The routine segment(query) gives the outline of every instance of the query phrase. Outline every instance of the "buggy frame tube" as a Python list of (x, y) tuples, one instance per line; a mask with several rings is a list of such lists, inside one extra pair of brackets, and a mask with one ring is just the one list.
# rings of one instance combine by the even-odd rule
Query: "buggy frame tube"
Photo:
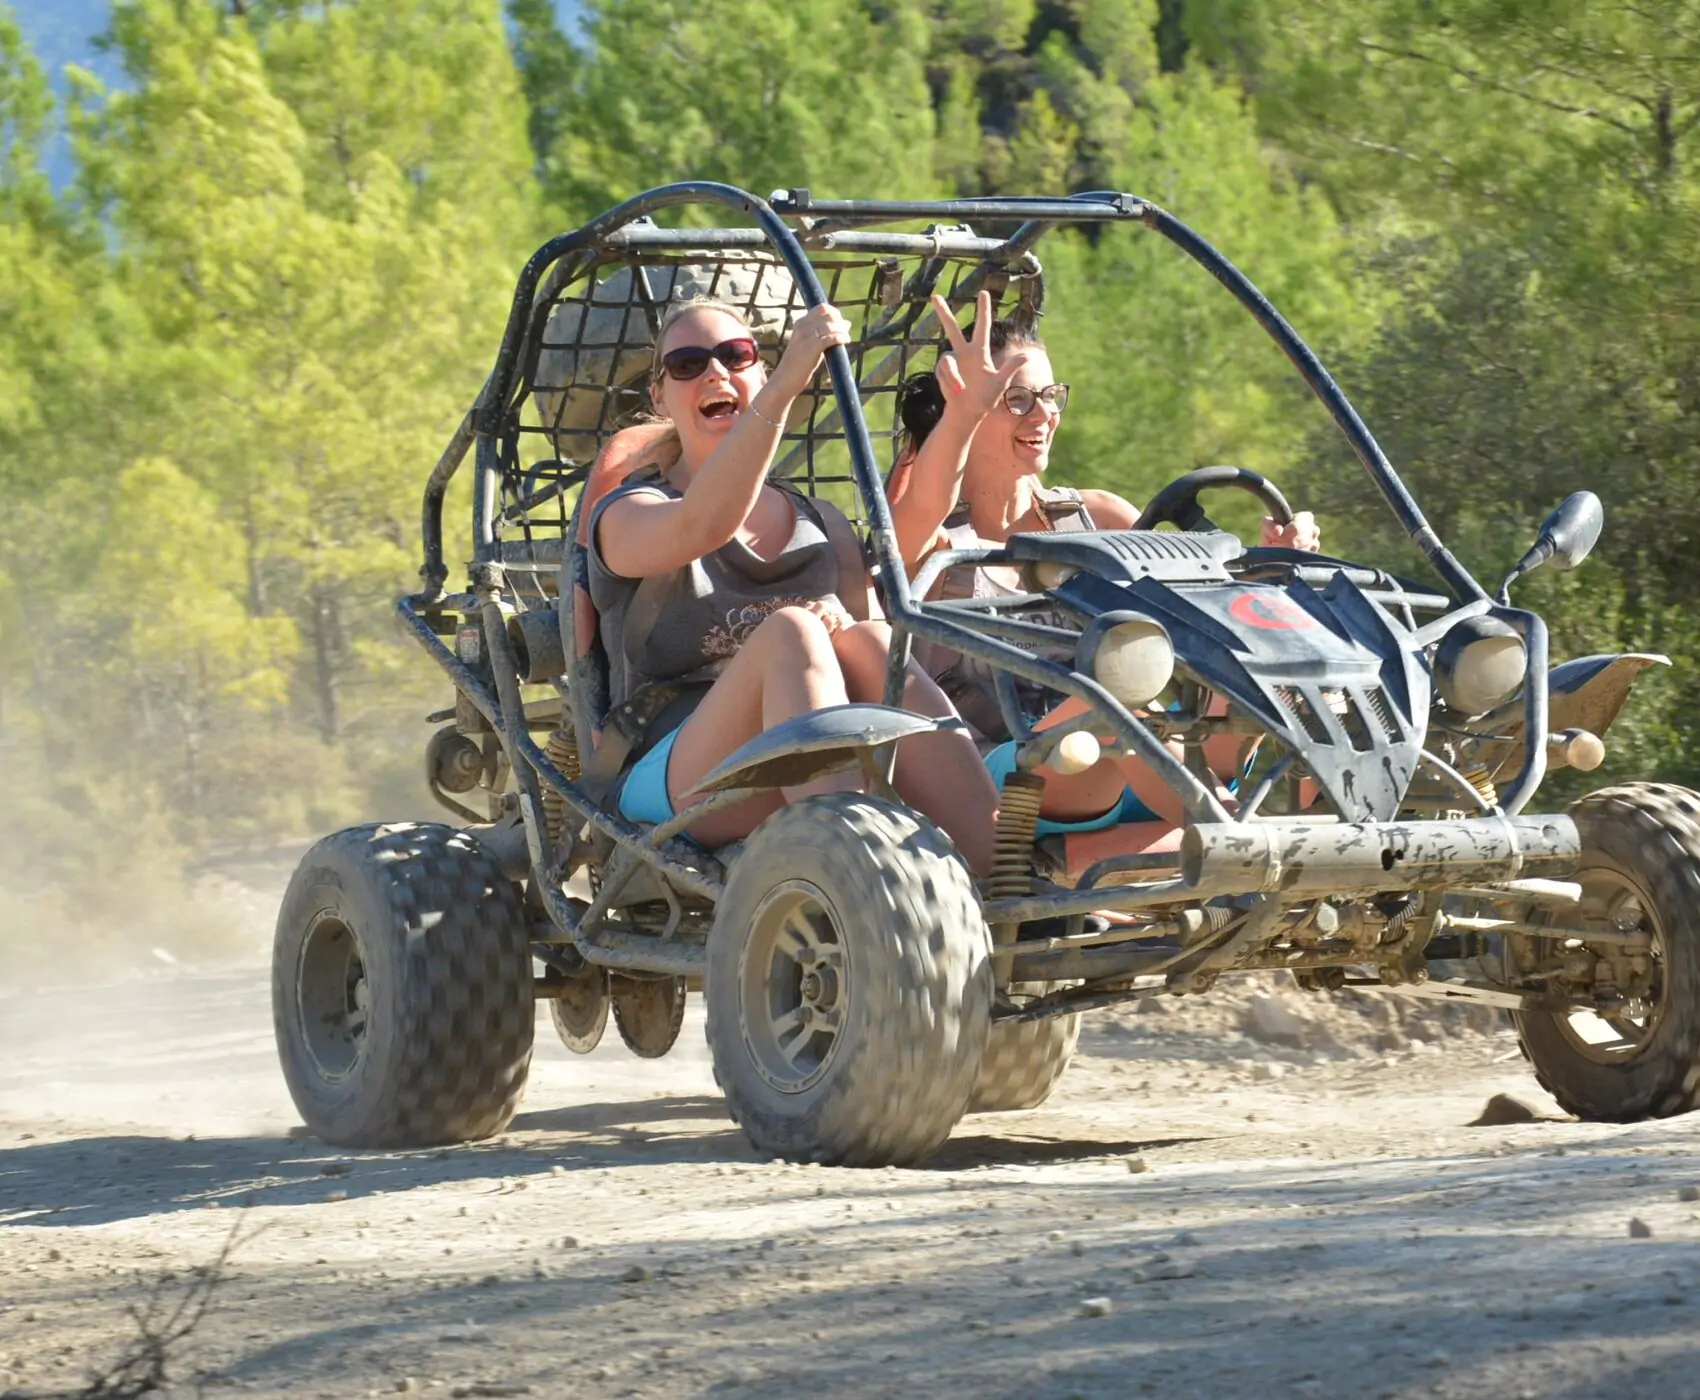
[(1368, 428), (1313, 351), (1253, 283), (1206, 239), (1156, 204), (1127, 193), (1094, 190), (1060, 199), (1013, 198), (922, 203), (897, 201), (816, 200), (804, 189), (775, 202), (782, 212), (819, 217), (830, 223), (858, 224), (936, 216), (991, 219), (1021, 219), (1049, 222), (1088, 222), (1136, 219), (1172, 242), (1218, 280), (1260, 324), (1290, 360), (1336, 422), (1398, 520), (1451, 589), (1465, 599), (1486, 597), (1485, 590), (1444, 546)]
[(419, 572), (424, 582), (424, 596), (428, 601), (440, 597), (449, 572), (443, 561), (442, 510), (448, 484), (459, 468), (474, 438), (473, 422), (474, 412), (470, 410), (463, 418), (428, 479), (422, 506), (423, 563)]
[[(445, 670), (458, 689), (467, 695), (509, 750), (510, 761), (523, 755), (542, 781), (559, 793), (582, 820), (590, 823), (616, 843), (652, 854), (657, 853), (643, 830), (596, 807), (578, 785), (564, 775), (524, 729), (512, 730), (505, 722), (500, 704), (480, 678), (445, 645), (417, 610), (414, 599), (404, 597), (397, 602), (397, 613), (436, 662)], [(685, 892), (708, 900), (717, 897), (722, 885), (712, 876), (703, 876), (687, 869), (672, 874)]]
[[(1128, 194), (1098, 190), (1061, 199), (1017, 198), (928, 202), (814, 200), (806, 189), (776, 192), (775, 207), (748, 192), (718, 182), (696, 181), (660, 186), (621, 203), (579, 229), (549, 240), (529, 258), (519, 277), (495, 367), (472, 414), (475, 434), (482, 440), (499, 432), (508, 414), (515, 371), (539, 279), (546, 268), (568, 252), (598, 242), (630, 222), (659, 209), (689, 204), (715, 204), (741, 210), (755, 219), (796, 280), (807, 306), (818, 305), (825, 297), (795, 231), (782, 221), (780, 213), (852, 224), (936, 217), (1020, 220), (1025, 224), (1139, 221), (1164, 236), (1211, 273), (1246, 308), (1285, 353), (1337, 423), (1406, 532), (1456, 593), (1470, 600), (1486, 593), (1443, 544), (1354, 408), (1308, 346), (1250, 280), (1201, 236), (1157, 205)], [(848, 352), (835, 346), (827, 357), (856, 483), (870, 512), (869, 529), (895, 613), (910, 611), (906, 576), (891, 567), (894, 542), (883, 492), (873, 490), (872, 446), (860, 414), (850, 415), (847, 402), (856, 398)], [(494, 554), (490, 517), (480, 492), (475, 498), (475, 560), (482, 563)], [(1017, 245), (1038, 235), (1039, 228), (1022, 228), (1009, 243)], [(494, 469), (494, 456), (480, 453), (479, 473)]]
[(1366, 425), (1310, 347), (1249, 279), (1203, 237), (1158, 206), (1145, 204), (1143, 222), (1192, 257), (1228, 289), (1280, 347), (1336, 422), (1407, 535), (1415, 542), (1450, 589), (1466, 600), (1485, 597), (1485, 590), (1443, 544)]
[[(1396, 517), (1452, 591), (1468, 604), (1486, 597), (1484, 590), (1444, 546), (1360, 417), (1309, 347), (1256, 287), (1206, 240), (1159, 207), (1126, 193), (1092, 192), (1060, 199), (1022, 198), (929, 202), (813, 201), (807, 191), (778, 192), (771, 203), (727, 184), (695, 180), (658, 187), (617, 205), (578, 229), (549, 240), (529, 258), (518, 278), (496, 363), (480, 395), (432, 474), (425, 495), (427, 593), (403, 603), (410, 625), (471, 696), (485, 689), (409, 606), (430, 606), (442, 593), (441, 505), (446, 487), (470, 443), (476, 443), (474, 569), (498, 563), (495, 511), (500, 484), (501, 438), (514, 429), (514, 395), (541, 278), (563, 258), (577, 250), (689, 239), (690, 234), (659, 231), (613, 237), (633, 221), (665, 208), (707, 204), (740, 210), (759, 226), (738, 236), (741, 247), (758, 231), (782, 260), (807, 308), (822, 304), (826, 297), (803, 243), (822, 243), (833, 231), (863, 224), (925, 218), (1011, 220), (1021, 225), (1000, 247), (1019, 250), (1055, 224), (1137, 221), (1159, 233), (1211, 273), (1274, 339), (1339, 426)], [(893, 639), (887, 698), (900, 691), (912, 637), (937, 642), (1090, 705), (1102, 715), (1125, 748), (1153, 768), (1181, 798), (1190, 822), (1224, 822), (1226, 813), (1215, 796), (1153, 733), (1093, 680), (1032, 655), (918, 601), (902, 563), (847, 347), (835, 345), (824, 356), (850, 462), (851, 478), (866, 508), (871, 555), (883, 587)], [(511, 708), (505, 695), (479, 699), (529, 792), (540, 779), (561, 793), (579, 815), (625, 847), (637, 848), (643, 834), (595, 808), (502, 713)], [(1544, 773), (1546, 721), (1545, 627), (1535, 615), (1505, 608), (1503, 615), (1523, 636), (1528, 652), (1524, 702), (1528, 756), (1503, 806), (1513, 814), (1532, 796)], [(712, 899), (719, 885), (692, 872), (671, 872), (692, 893)], [(493, 652), (502, 649), (491, 607), (486, 598), (485, 621)], [(498, 690), (518, 688), (510, 674), (498, 677)], [(800, 234), (781, 214), (806, 221)]]
[[(495, 490), (497, 460), (496, 439), (510, 415), (514, 382), (539, 280), (547, 267), (572, 250), (598, 243), (608, 234), (635, 219), (664, 208), (695, 204), (717, 205), (739, 210), (754, 219), (792, 275), (806, 308), (823, 304), (826, 295), (795, 232), (761, 198), (720, 182), (692, 181), (657, 187), (618, 205), (578, 229), (545, 242), (527, 261), (518, 278), (495, 367), (474, 411), (474, 428), (479, 447), (477, 466), (480, 478), (474, 505), (474, 564), (494, 562), (493, 509), (486, 502)], [(869, 528), (884, 563), (895, 553), (895, 537), (878, 475), (847, 348), (834, 345), (825, 356), (840, 417), (845, 426), (852, 476), (870, 514)], [(895, 602), (908, 603), (906, 584), (900, 569), (886, 578)]]

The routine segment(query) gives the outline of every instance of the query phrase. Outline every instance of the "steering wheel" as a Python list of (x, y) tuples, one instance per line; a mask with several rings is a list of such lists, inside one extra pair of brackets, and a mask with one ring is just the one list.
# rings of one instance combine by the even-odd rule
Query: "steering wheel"
[(1263, 476), (1247, 469), (1224, 465), (1214, 465), (1193, 470), (1169, 483), (1152, 498), (1133, 528), (1147, 531), (1165, 523), (1173, 523), (1183, 530), (1195, 530), (1208, 522), (1198, 498), (1205, 489), (1233, 487), (1249, 492), (1263, 503), (1278, 526), (1291, 524), (1295, 515), (1283, 494)]

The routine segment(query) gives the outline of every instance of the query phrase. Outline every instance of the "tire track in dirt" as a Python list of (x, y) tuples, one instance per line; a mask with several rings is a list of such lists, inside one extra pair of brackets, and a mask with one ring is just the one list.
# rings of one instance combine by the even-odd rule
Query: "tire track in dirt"
[[(275, 1068), (265, 970), (247, 966), (0, 998), (0, 1391), (61, 1391), (116, 1352), (139, 1281), (211, 1259), (237, 1216), (262, 1232), (238, 1251), (211, 1313), (176, 1358), (177, 1383), (265, 1394), (347, 1397), (497, 1384), (558, 1396), (786, 1395), (1092, 1396), (1586, 1396), (1614, 1389), (1664, 1397), (1700, 1395), (1700, 1206), (1679, 1199), (1700, 1177), (1693, 1155), (1699, 1119), (1616, 1127), (1561, 1121), (1504, 1036), (1299, 1005), (1311, 1049), (1273, 1047), (1237, 1033), (1246, 995), (1088, 1020), (1077, 1063), (1044, 1109), (968, 1118), (927, 1168), (865, 1172), (758, 1162), (728, 1120), (712, 1083), (696, 1004), (673, 1056), (642, 1062), (612, 1043), (581, 1060), (557, 1046), (543, 1017), (532, 1083), (514, 1126), (498, 1141), (438, 1152), (346, 1154), (286, 1135), (296, 1120)], [(1512, 1092), (1552, 1120), (1494, 1128), (1465, 1127), (1492, 1092)]]

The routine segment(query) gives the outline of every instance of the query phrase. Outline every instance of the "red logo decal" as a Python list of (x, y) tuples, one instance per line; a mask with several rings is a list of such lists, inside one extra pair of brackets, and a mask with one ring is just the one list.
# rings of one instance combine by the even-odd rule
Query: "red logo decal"
[(1317, 621), (1283, 592), (1265, 592), (1242, 592), (1232, 600), (1228, 609), (1230, 616), (1240, 623), (1264, 630), (1286, 630), (1299, 631), (1312, 630), (1318, 626)]

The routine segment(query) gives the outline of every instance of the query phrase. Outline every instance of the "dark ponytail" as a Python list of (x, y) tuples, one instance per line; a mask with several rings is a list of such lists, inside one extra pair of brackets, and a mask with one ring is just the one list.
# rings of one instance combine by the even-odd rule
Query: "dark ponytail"
[(923, 371), (903, 379), (897, 394), (897, 415), (901, 430), (900, 455), (918, 450), (942, 417), (945, 405), (943, 392), (935, 371)]

